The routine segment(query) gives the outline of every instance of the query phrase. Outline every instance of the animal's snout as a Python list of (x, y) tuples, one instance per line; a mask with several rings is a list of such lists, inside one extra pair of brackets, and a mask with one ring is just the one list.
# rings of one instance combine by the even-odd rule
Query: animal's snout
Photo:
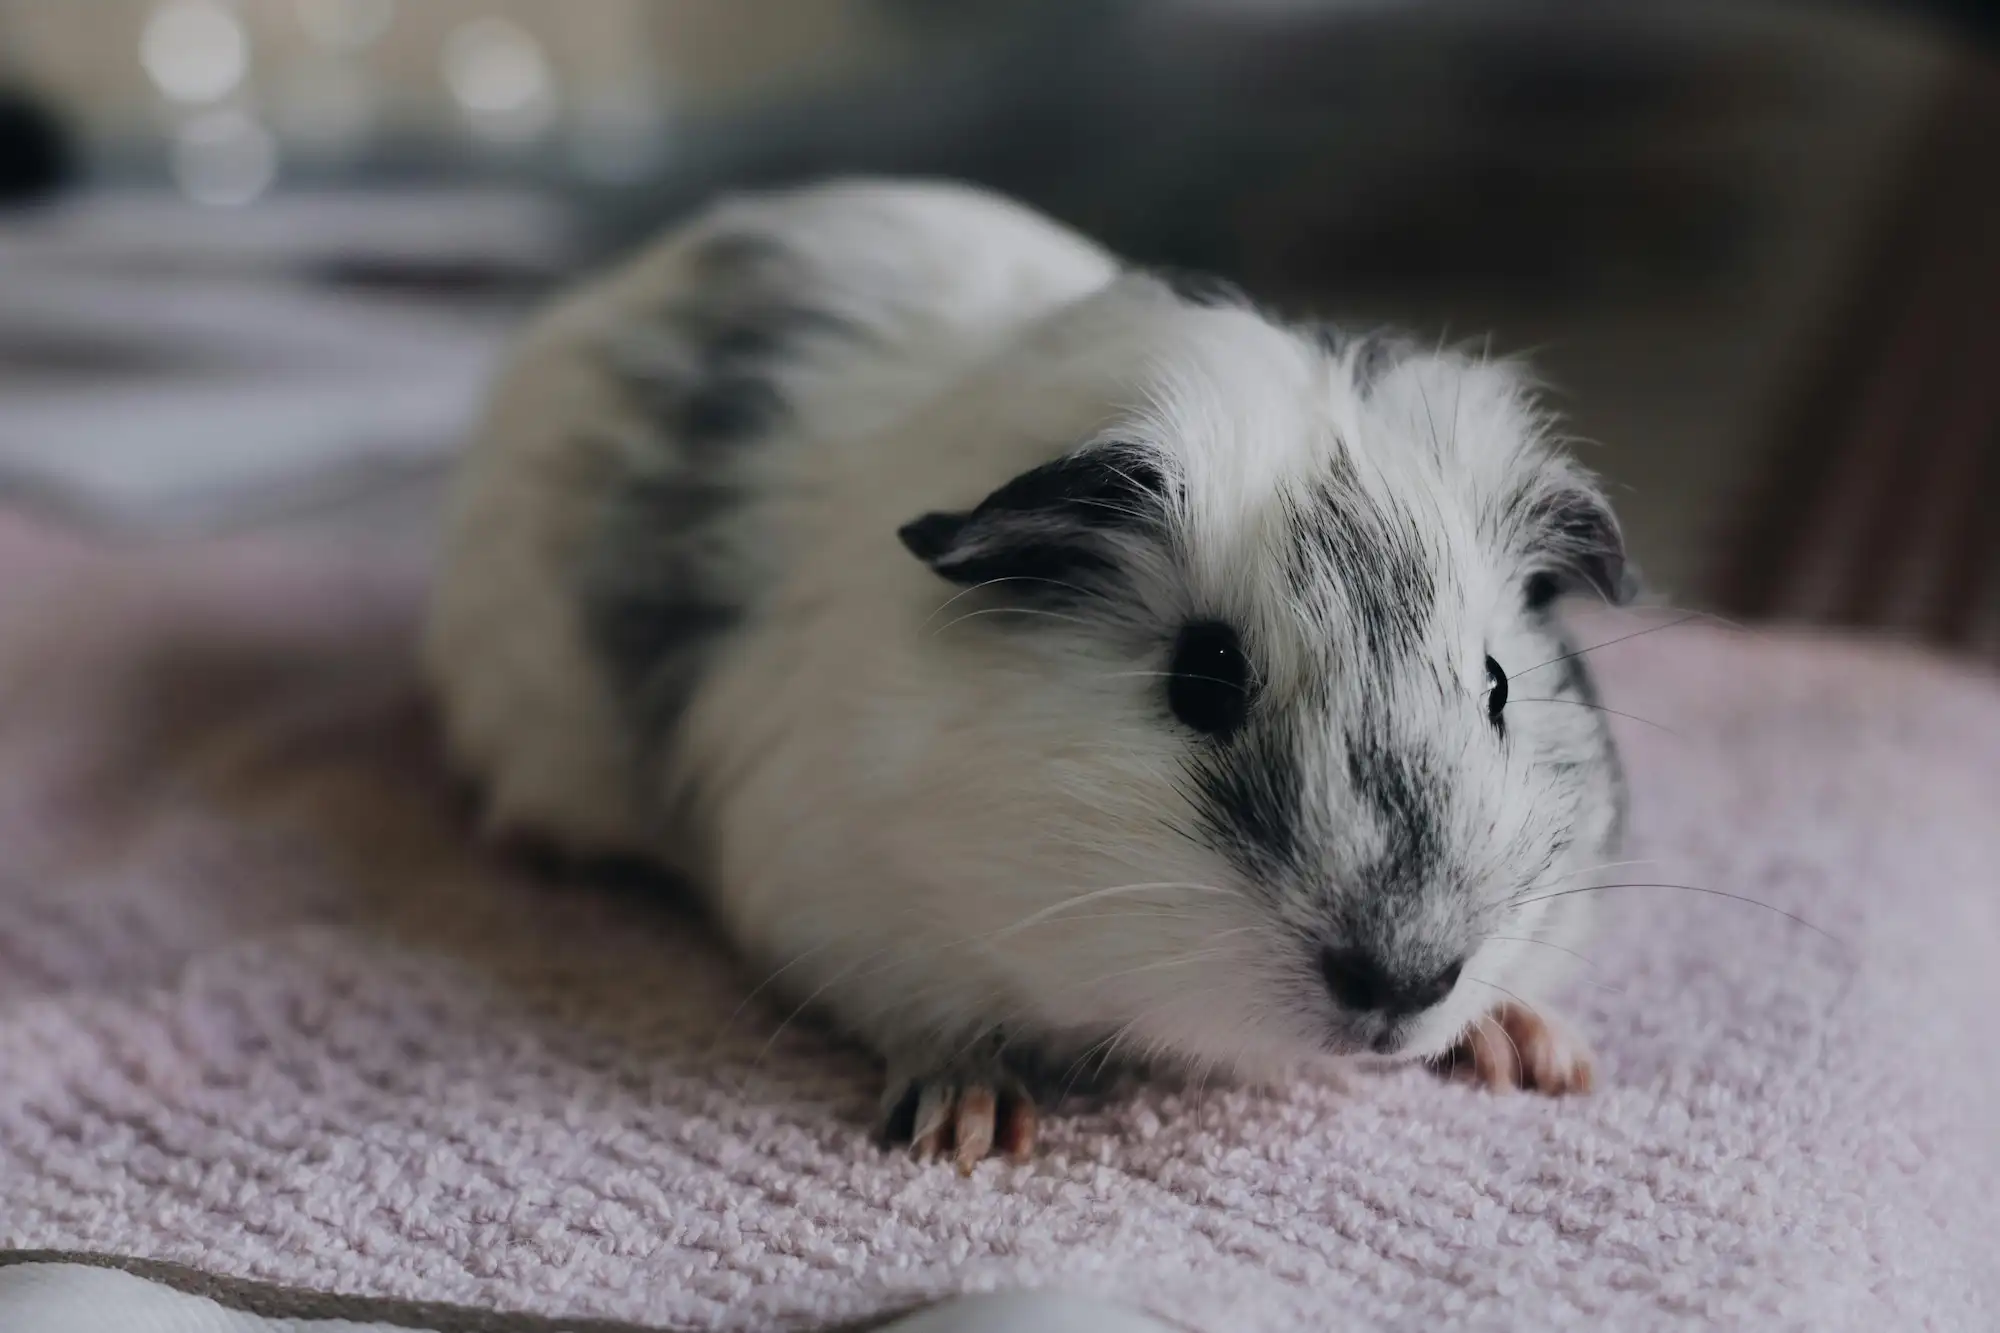
[(1346, 1010), (1400, 1018), (1418, 1013), (1439, 1003), (1450, 994), (1459, 979), (1463, 964), (1461, 959), (1439, 971), (1416, 974), (1390, 967), (1379, 956), (1363, 948), (1323, 948), (1320, 959), (1321, 971), (1333, 998)]

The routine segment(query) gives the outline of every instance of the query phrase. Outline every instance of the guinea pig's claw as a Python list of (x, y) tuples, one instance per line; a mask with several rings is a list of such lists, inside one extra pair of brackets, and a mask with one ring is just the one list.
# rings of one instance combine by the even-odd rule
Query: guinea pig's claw
[(1526, 1089), (1554, 1096), (1589, 1092), (1595, 1079), (1588, 1046), (1563, 1023), (1520, 1004), (1503, 1003), (1473, 1025), (1455, 1048), (1437, 1062), (1439, 1071), (1454, 1080), (1474, 1082), (1495, 1091)]
[(1034, 1102), (1029, 1096), (1019, 1095), (1004, 1102), (995, 1142), (998, 1149), (1007, 1160), (1017, 1164), (1024, 1163), (1031, 1159), (1037, 1141), (1038, 1113)]
[[(996, 1150), (1010, 1160), (1021, 1163), (1031, 1156), (1035, 1141), (1036, 1113), (1032, 1098), (1009, 1079), (992, 1082), (923, 1081), (910, 1086), (896, 1102), (899, 1107), (915, 1106), (909, 1113), (907, 1140), (912, 1158), (928, 1163), (948, 1155), (963, 1176)], [(903, 1139), (893, 1110), (884, 1137), (892, 1144)]]
[(945, 1144), (955, 1136), (955, 1108), (951, 1089), (939, 1084), (927, 1084), (922, 1086), (910, 1132), (910, 1147), (912, 1155), (920, 1161), (932, 1161)]
[(998, 1099), (990, 1087), (974, 1086), (963, 1090), (960, 1095), (956, 1124), (954, 1155), (957, 1167), (962, 1175), (969, 1175), (976, 1164), (984, 1159), (992, 1148), (995, 1136)]

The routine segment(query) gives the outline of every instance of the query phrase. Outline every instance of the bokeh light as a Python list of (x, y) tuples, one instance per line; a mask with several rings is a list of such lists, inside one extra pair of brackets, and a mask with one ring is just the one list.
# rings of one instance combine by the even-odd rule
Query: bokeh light
[(167, 0), (151, 11), (140, 36), (140, 60), (154, 86), (165, 96), (177, 102), (198, 104), (218, 102), (233, 93), (246, 79), (250, 59), (248, 38), (240, 20), (233, 10), (215, 0)]
[(443, 52), (443, 70), (447, 86), (477, 132), (493, 140), (519, 142), (533, 139), (548, 129), (555, 116), (555, 78), (541, 42), (519, 23), (491, 15), (462, 24), (449, 35)]

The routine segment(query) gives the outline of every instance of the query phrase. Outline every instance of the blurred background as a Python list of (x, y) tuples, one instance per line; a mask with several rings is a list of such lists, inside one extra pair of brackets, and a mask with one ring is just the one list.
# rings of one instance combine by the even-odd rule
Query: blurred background
[(2000, 130), (1992, 19), (1985, 4), (1263, 0), (0, 0), (0, 498), (121, 534), (172, 540), (252, 526), (421, 545), (438, 479), (509, 327), (550, 287), (638, 242), (717, 190), (850, 171), (945, 174), (1002, 188), (1092, 233), (1134, 259), (1214, 270), (1284, 308), (1532, 352), (1619, 503), (1641, 568), (1674, 601), (1735, 614), (1873, 627), (2000, 659), (2000, 533), (1984, 516), (2000, 489)]

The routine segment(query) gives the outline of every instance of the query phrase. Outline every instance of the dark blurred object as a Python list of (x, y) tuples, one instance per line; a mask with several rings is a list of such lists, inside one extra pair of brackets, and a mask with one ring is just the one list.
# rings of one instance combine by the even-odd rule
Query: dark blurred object
[[(1957, 32), (1977, 42), (1990, 46), (2000, 44), (2000, 5), (1993, 0), (1926, 0), (1913, 7), (1931, 15)], [(1900, 6), (1884, 2), (1878, 6), (1893, 13)]]
[(68, 128), (51, 106), (24, 89), (0, 86), (0, 208), (39, 202), (58, 193), (75, 179), (77, 158)]
[(624, 208), (609, 244), (631, 244), (721, 188), (777, 184), (838, 172), (962, 177), (1025, 200), (1139, 261), (1215, 271), (1273, 299), (1346, 304), (1499, 301), (1544, 308), (1726, 293), (1746, 261), (1745, 248), (1773, 128), (1795, 121), (1803, 92), (1796, 44), (1728, 21), (1697, 22), (1692, 10), (1432, 4), (1236, 6), (1114, 2), (974, 8), (984, 21), (916, 0), (901, 0), (893, 10), (925, 22), (923, 57), (867, 87), (841, 86), (686, 129), (673, 177)]
[(567, 215), (547, 200), (498, 191), (274, 196), (248, 208), (212, 209), (134, 190), (78, 195), (0, 228), (0, 501), (108, 533), (187, 537), (279, 523), (311, 523), (335, 508), (367, 522), (402, 514), (392, 539), (423, 539), (429, 520), (405, 507), (420, 500), (480, 403), (500, 350), (524, 314), (523, 304), (572, 267)]
[(1719, 580), (1722, 608), (1734, 614), (1884, 630), (2000, 660), (2000, 527), (1991, 518), (2000, 483), (2000, 172), (1995, 171), (1994, 143), (2000, 142), (2000, 66), (1980, 61), (1941, 99), (1900, 191), (1891, 197), (1869, 260), (1782, 425), (1782, 440), (1761, 495), (1753, 498)]

